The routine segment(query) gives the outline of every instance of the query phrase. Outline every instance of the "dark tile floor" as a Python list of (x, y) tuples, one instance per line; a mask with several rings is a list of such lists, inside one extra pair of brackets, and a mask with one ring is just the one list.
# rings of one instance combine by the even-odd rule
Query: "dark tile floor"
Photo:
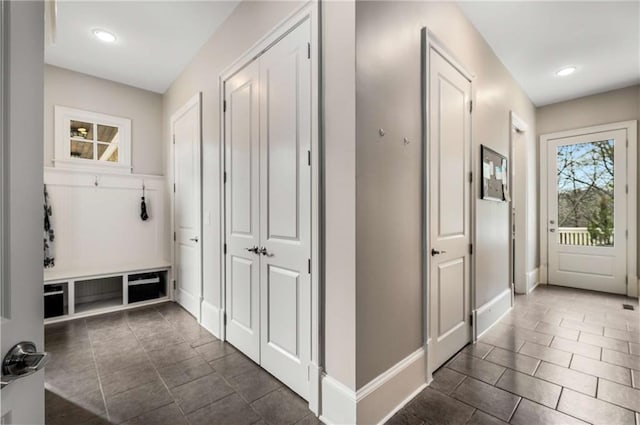
[(46, 369), (46, 424), (51, 425), (93, 425), (114, 424), (141, 425), (278, 424), (318, 424), (304, 401), (230, 345), (220, 341), (196, 323), (195, 319), (173, 302), (160, 305), (45, 326), (45, 347), (53, 356)]
[[(449, 424), (488, 425), (510, 424), (519, 425), (571, 425), (575, 424), (640, 425), (640, 316), (637, 299), (551, 286), (539, 286), (530, 296), (517, 296), (515, 308), (475, 344), (466, 347), (434, 374), (434, 381), (391, 419), (389, 425)], [(622, 303), (634, 305), (635, 311), (623, 310)]]

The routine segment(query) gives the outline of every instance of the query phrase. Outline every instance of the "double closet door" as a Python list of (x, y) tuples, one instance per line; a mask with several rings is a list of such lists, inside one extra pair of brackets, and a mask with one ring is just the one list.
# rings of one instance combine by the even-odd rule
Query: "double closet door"
[(225, 115), (225, 228), (227, 249), (226, 258), (226, 340), (303, 397), (308, 397), (308, 370), (311, 348), (311, 279), (309, 267), (311, 252), (311, 168), (308, 161), (311, 145), (311, 62), (308, 56), (310, 24), (304, 21), (261, 55), (224, 82), (226, 108)]

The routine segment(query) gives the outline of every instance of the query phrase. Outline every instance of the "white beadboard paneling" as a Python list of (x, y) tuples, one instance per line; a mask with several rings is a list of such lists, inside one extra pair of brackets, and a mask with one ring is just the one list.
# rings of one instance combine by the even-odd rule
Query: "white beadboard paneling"
[[(52, 222), (55, 233), (55, 272), (94, 269), (108, 269), (125, 265), (165, 263), (169, 250), (169, 237), (165, 223), (165, 186), (163, 177), (138, 175), (118, 175), (78, 172), (45, 168), (44, 181), (47, 187), (53, 212)], [(143, 183), (145, 187), (145, 197), (150, 218), (146, 221), (140, 220), (140, 206)]]

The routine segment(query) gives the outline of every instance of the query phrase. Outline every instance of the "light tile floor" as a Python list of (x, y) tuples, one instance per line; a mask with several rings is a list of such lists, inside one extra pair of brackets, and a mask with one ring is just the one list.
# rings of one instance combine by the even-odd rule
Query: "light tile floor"
[(128, 425), (291, 424), (318, 424), (317, 418), (307, 409), (307, 403), (230, 345), (220, 341), (196, 323), (195, 319), (173, 302), (160, 305), (45, 326), (45, 347), (53, 356), (45, 371), (46, 424), (51, 425), (96, 425), (124, 423)]
[[(616, 425), (640, 425), (640, 315), (637, 300), (619, 296), (552, 286), (539, 286), (530, 296), (517, 296), (514, 309), (475, 344), (466, 347), (434, 374), (434, 382), (411, 401), (389, 421), (388, 425), (450, 424), (495, 425), (509, 423), (516, 425), (589, 424)], [(635, 311), (623, 310), (622, 303), (634, 305)]]

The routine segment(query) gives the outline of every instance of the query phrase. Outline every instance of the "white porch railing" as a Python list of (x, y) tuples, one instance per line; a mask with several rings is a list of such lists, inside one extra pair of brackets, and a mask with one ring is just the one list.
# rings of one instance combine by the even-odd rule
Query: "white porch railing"
[(609, 238), (599, 238), (593, 241), (586, 227), (560, 227), (558, 230), (560, 244), (567, 245), (596, 246), (609, 246), (613, 245), (613, 235)]

